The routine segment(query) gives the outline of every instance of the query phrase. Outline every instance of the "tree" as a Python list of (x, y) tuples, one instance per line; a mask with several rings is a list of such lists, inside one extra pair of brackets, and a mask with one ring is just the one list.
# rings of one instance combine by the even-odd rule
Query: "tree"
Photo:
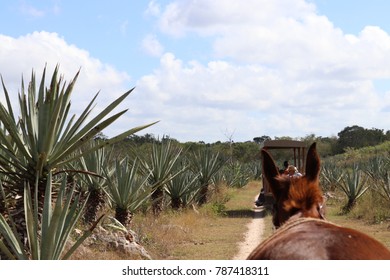
[(352, 126), (348, 126), (338, 133), (339, 138), (338, 141), (338, 152), (343, 152), (347, 148), (359, 148), (367, 146), (371, 146), (376, 145), (383, 142), (386, 138), (383, 132), (383, 130), (374, 128), (370, 129), (366, 129), (359, 126), (356, 125)]
[(260, 137), (257, 137), (253, 138), (253, 141), (258, 144), (260, 144), (266, 141), (271, 140), (271, 137), (264, 135)]

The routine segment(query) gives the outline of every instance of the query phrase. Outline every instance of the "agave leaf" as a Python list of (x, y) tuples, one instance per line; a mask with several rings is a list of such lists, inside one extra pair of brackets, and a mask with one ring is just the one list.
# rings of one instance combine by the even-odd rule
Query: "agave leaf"
[[(11, 259), (26, 259), (28, 258), (24, 250), (24, 248), (16, 229), (16, 226), (9, 211), (7, 203), (5, 202), (5, 207), (8, 214), (8, 219), (11, 225), (11, 227), (7, 222), (4, 216), (0, 213), (0, 236), (3, 236), (7, 243), (10, 248), (9, 249), (0, 238), (0, 250), (4, 253)], [(1, 194), (5, 201), (5, 194), (2, 182), (0, 180), (0, 188)]]
[[(49, 172), (47, 179), (47, 185), (45, 189), (45, 195), (43, 208), (42, 219), (42, 224), (41, 228), (42, 234), (42, 240), (48, 240), (52, 237), (50, 236), (49, 235), (49, 229), (51, 222), (53, 214), (52, 203), (51, 198), (52, 200), (52, 172)], [(57, 198), (57, 202), (61, 201), (62, 199), (62, 193), (60, 192)], [(45, 247), (46, 249), (46, 244)]]
[(86, 155), (96, 151), (97, 150), (102, 148), (103, 147), (112, 145), (121, 141), (130, 135), (131, 135), (137, 132), (155, 124), (159, 122), (158, 121), (145, 125), (136, 127), (126, 131), (116, 136), (106, 140), (104, 140), (100, 143), (94, 147), (88, 148), (79, 153), (72, 156), (72, 157), (64, 159), (60, 162), (54, 164), (61, 165), (62, 165), (72, 161)]
[(13, 230), (11, 228), (2, 214), (0, 214), (0, 232), (7, 242), (7, 243), (10, 247), (10, 249), (9, 250), (1, 240), (1, 244), (0, 249), (8, 256), (13, 259), (13, 258), (20, 259), (20, 260), (27, 259), (27, 257), (24, 251), (23, 246), (17, 233)]
[(6, 255), (9, 260), (16, 260), (15, 256), (12, 253), (7, 247), (1, 239), (0, 240), (0, 252), (2, 252)]
[[(103, 129), (103, 123), (106, 126), (112, 123), (112, 122), (126, 111), (123, 111), (115, 115), (116, 117), (111, 117), (111, 123), (107, 122), (102, 123), (98, 123), (104, 118), (114, 109), (132, 92), (134, 88), (124, 93), (124, 94), (115, 100), (100, 113), (95, 117), (88, 123), (78, 132), (72, 131), (73, 136), (68, 139), (67, 143), (70, 147), (79, 142), (78, 148), (80, 144), (80, 141), (85, 143), (89, 139), (91, 138)], [(86, 137), (87, 133), (91, 133), (89, 132), (94, 131), (93, 133)], [(75, 151), (68, 149), (69, 153)], [(84, 116), (87, 117), (89, 113)]]
[[(6, 89), (4, 81), (2, 75), (0, 75), (1, 80), (4, 93), (5, 93), (6, 103), (7, 103), (8, 111), (13, 118), (14, 115), (13, 111), (9, 97), (9, 95), (7, 89)], [(16, 123), (15, 120), (14, 118), (14, 123)]]
[[(13, 139), (14, 143), (19, 151), (23, 154), (22, 155), (28, 158), (30, 157), (30, 155), (25, 146), (23, 142), (21, 141), (20, 136), (17, 125), (14, 121), (13, 117), (11, 117), (3, 105), (0, 102), (0, 120), (3, 125), (8, 132), (10, 137)], [(1, 131), (0, 133), (4, 133), (4, 131)], [(1, 138), (5, 138), (5, 134), (4, 136)]]
[[(25, 210), (24, 208), (26, 223), (27, 235), (30, 248), (30, 251), (32, 255), (32, 259), (39, 259), (40, 255), (40, 250), (38, 234), (38, 221), (37, 217), (34, 212), (35, 212), (33, 205), (32, 206), (33, 202), (31, 195), (30, 189), (28, 185), (25, 186), (24, 196), (24, 200)], [(34, 199), (35, 203), (37, 203), (37, 199)]]

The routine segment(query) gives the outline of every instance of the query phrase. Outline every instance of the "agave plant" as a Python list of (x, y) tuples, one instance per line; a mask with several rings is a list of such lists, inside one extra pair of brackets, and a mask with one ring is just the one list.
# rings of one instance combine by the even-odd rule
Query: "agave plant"
[(248, 171), (249, 170), (251, 174), (250, 178), (251, 177), (254, 180), (260, 180), (262, 175), (261, 161), (254, 161), (247, 164)]
[(374, 189), (384, 198), (389, 202), (390, 202), (390, 172), (387, 172), (384, 176), (374, 182)]
[(321, 182), (321, 185), (324, 191), (333, 191), (334, 189), (339, 183), (341, 179), (344, 175), (343, 174), (343, 169), (340, 168), (332, 162), (328, 162), (330, 161), (324, 163), (321, 169), (321, 174), (320, 178)]
[(369, 161), (366, 167), (366, 172), (371, 179), (372, 183), (373, 189), (389, 202), (390, 202), (390, 174), (389, 170), (390, 164), (390, 158), (387, 156), (376, 156)]
[(384, 156), (380, 156), (378, 155), (368, 160), (366, 164), (365, 165), (365, 170), (368, 175), (372, 178), (374, 179), (378, 179), (382, 177), (387, 173), (388, 169), (390, 166), (390, 160), (388, 157)]
[(194, 153), (190, 157), (190, 168), (194, 173), (198, 175), (198, 183), (200, 187), (199, 197), (198, 201), (201, 205), (207, 202), (208, 187), (210, 183), (212, 178), (225, 163), (225, 161), (221, 160), (218, 153), (214, 154), (211, 149), (206, 148)]
[[(104, 171), (107, 167), (109, 162), (111, 150), (109, 152), (106, 146), (91, 153), (86, 154), (78, 159), (78, 160), (69, 164), (70, 170), (66, 170), (69, 171), (76, 172), (78, 178), (80, 178), (81, 186), (85, 189), (84, 191), (88, 193), (89, 197), (86, 205), (85, 214), (83, 217), (84, 221), (88, 224), (94, 223), (98, 217), (98, 213), (104, 206), (106, 199), (106, 194), (104, 189), (106, 185), (106, 181)], [(90, 148), (98, 144), (97, 140), (92, 140), (88, 146)]]
[[(9, 211), (7, 217), (0, 214), (0, 251), (10, 259), (18, 259), (49, 260), (68, 259), (71, 255), (92, 232), (102, 217), (97, 220), (68, 250), (66, 246), (71, 234), (85, 207), (85, 202), (80, 203), (80, 195), (74, 195), (75, 185), (69, 191), (66, 185), (67, 179), (64, 175), (56, 198), (53, 204), (53, 183), (52, 172), (49, 170), (42, 214), (38, 211), (38, 181), (35, 185), (35, 191), (31, 192), (29, 185), (26, 183), (24, 189), (24, 202), (27, 237), (27, 245), (25, 246), (21, 240), (15, 224)], [(5, 195), (3, 186), (0, 184), (1, 194)], [(34, 193), (33, 197), (30, 193)]]
[(367, 191), (369, 187), (367, 183), (368, 176), (360, 169), (358, 165), (354, 165), (354, 166), (351, 170), (347, 170), (341, 178), (337, 185), (346, 195), (348, 199), (347, 204), (343, 208), (344, 212), (349, 212), (353, 207), (356, 203), (357, 199), (358, 199)]
[(171, 203), (171, 207), (176, 210), (185, 207), (189, 205), (195, 201), (200, 189), (197, 183), (198, 176), (187, 170), (187, 171), (181, 173), (168, 182), (165, 189), (167, 194), (170, 198)]
[[(111, 124), (128, 110), (124, 110), (111, 116), (108, 115), (131, 93), (132, 89), (124, 93), (110, 104), (102, 111), (88, 121), (98, 94), (89, 103), (79, 117), (69, 115), (71, 107), (70, 97), (79, 73), (66, 85), (58, 74), (58, 65), (52, 76), (49, 88), (45, 87), (46, 68), (44, 70), (40, 83), (37, 88), (35, 75), (33, 72), (26, 92), (23, 79), (19, 96), (20, 116), (16, 119), (9, 94), (1, 77), (6, 104), (0, 103), (0, 122), (2, 126), (0, 130), (0, 172), (7, 175), (9, 182), (4, 183), (6, 195), (11, 194), (15, 197), (24, 197), (24, 186), (26, 182), (33, 186), (38, 181), (38, 188), (37, 192), (39, 207), (43, 206), (47, 175), (50, 171), (59, 170), (67, 163), (101, 148), (119, 141), (132, 134), (153, 124), (138, 127), (128, 130), (91, 148), (84, 148), (81, 153), (76, 153), (80, 148), (97, 134)], [(23, 209), (22, 199), (18, 199), (16, 209)]]
[(148, 184), (148, 176), (145, 176), (140, 173), (140, 165), (139, 160), (135, 159), (130, 165), (130, 163), (127, 157), (122, 160), (116, 160), (114, 168), (106, 171), (107, 183), (107, 190), (110, 201), (115, 211), (115, 217), (120, 223), (126, 227), (130, 224), (134, 213), (136, 211), (149, 199), (151, 193)]
[(221, 168), (219, 172), (221, 172), (224, 174), (225, 182), (229, 187), (237, 187), (239, 188), (244, 186), (248, 183), (252, 176), (250, 172), (249, 168), (238, 162), (232, 162), (224, 166), (224, 168)]
[(176, 176), (182, 172), (188, 167), (184, 166), (180, 168), (175, 168), (183, 149), (174, 147), (171, 140), (168, 140), (161, 143), (154, 143), (152, 148), (152, 152), (149, 159), (142, 160), (142, 162), (144, 173), (149, 175), (148, 180), (149, 183), (152, 188), (152, 193), (151, 197), (152, 201), (152, 206), (154, 214), (157, 215), (163, 210), (163, 200), (165, 191), (164, 191), (166, 184)]

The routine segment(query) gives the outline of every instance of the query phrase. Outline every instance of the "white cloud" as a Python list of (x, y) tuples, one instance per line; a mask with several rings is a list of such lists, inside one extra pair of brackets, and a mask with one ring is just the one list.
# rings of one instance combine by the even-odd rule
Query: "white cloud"
[(246, 0), (245, 3), (233, 0), (216, 1), (200, 0), (177, 0), (168, 4), (163, 11), (159, 20), (159, 25), (162, 31), (172, 35), (183, 35), (188, 32), (194, 32), (204, 35), (227, 33), (231, 32), (231, 28), (235, 29), (254, 25), (273, 24), (275, 19), (282, 18), (291, 18), (295, 17), (301, 19), (308, 13), (314, 11), (315, 7), (311, 4), (309, 4), (302, 0), (291, 1), (279, 0), (272, 1), (264, 0)]
[(160, 7), (160, 5), (154, 1), (150, 1), (148, 4), (148, 6), (145, 12), (146, 15), (155, 16), (159, 16), (161, 12)]
[[(269, 69), (251, 65), (235, 66), (223, 61), (211, 61), (206, 66), (194, 61), (185, 63), (168, 52), (162, 57), (160, 67), (152, 74), (143, 77), (137, 84), (137, 90), (143, 98), (135, 101), (141, 107), (149, 110), (137, 112), (141, 120), (152, 116), (162, 122), (150, 130), (156, 134), (169, 134), (173, 137), (189, 141), (198, 135), (198, 140), (212, 141), (223, 140), (223, 133), (226, 129), (236, 131), (235, 135), (240, 141), (250, 140), (258, 134), (274, 136), (304, 136), (311, 133), (324, 136), (330, 136), (358, 119), (361, 125), (376, 126), (369, 123), (380, 115), (382, 102), (376, 94), (371, 82), (367, 80), (346, 82), (326, 80), (304, 80), (288, 79), (288, 75), (282, 71)], [(373, 118), (361, 117), (361, 112), (371, 112)]]
[(157, 19), (162, 32), (175, 37), (175, 40), (186, 40), (187, 36), (199, 35), (199, 40), (206, 35), (213, 46), (215, 60), (204, 63), (197, 61), (184, 61), (170, 53), (163, 54), (159, 68), (139, 81), (138, 88), (153, 103), (152, 107), (161, 123), (153, 129), (156, 133), (175, 134), (180, 139), (191, 139), (195, 134), (204, 135), (197, 140), (214, 141), (222, 139), (224, 130), (236, 131), (237, 140), (250, 140), (257, 135), (284, 136), (304, 136), (311, 133), (324, 136), (331, 136), (349, 125), (356, 124), (368, 127), (390, 128), (388, 95), (374, 87), (376, 79), (390, 79), (390, 36), (379, 27), (367, 26), (358, 35), (346, 34), (332, 24), (327, 17), (318, 15), (315, 6), (302, 0), (290, 1), (247, 1), (243, 4), (237, 1), (177, 0), (162, 8)]
[(46, 12), (44, 10), (40, 9), (37, 8), (24, 2), (22, 2), (19, 8), (21, 12), (21, 13), (33, 18), (39, 18), (45, 16)]
[(49, 14), (57, 15), (61, 13), (61, 9), (60, 0), (52, 0), (50, 2), (52, 6), (42, 7), (39, 8), (35, 5), (30, 4), (25, 1), (20, 1), (19, 6), (19, 12), (31, 19), (35, 19), (42, 18), (48, 15)]
[[(0, 35), (0, 73), (13, 100), (16, 101), (18, 92), (21, 88), (21, 78), (23, 74), (25, 83), (29, 83), (32, 70), (36, 73), (37, 80), (41, 79), (43, 69), (47, 64), (47, 83), (49, 83), (50, 78), (56, 65), (59, 64), (60, 68), (60, 74), (64, 75), (64, 80), (69, 82), (75, 75), (80, 68), (81, 70), (80, 75), (76, 84), (72, 97), (72, 113), (79, 115), (97, 92), (101, 91), (96, 101), (96, 107), (93, 112), (97, 113), (105, 107), (117, 97), (121, 94), (130, 89), (129, 83), (130, 77), (126, 73), (117, 71), (114, 67), (103, 63), (97, 59), (90, 56), (88, 52), (68, 43), (56, 33), (40, 32), (35, 32), (17, 38), (13, 38), (8, 36)], [(131, 99), (121, 106), (121, 109), (128, 108)], [(114, 130), (107, 131), (107, 135), (113, 136)], [(123, 132), (126, 128), (117, 128)], [(139, 126), (142, 123), (138, 123), (133, 126)], [(3, 95), (1, 90), (1, 100)], [(120, 132), (115, 130), (115, 134)]]
[[(222, 59), (231, 59), (240, 63), (258, 63), (281, 67), (295, 71), (304, 71), (311, 68), (324, 69), (330, 74), (335, 70), (338, 74), (340, 69), (347, 69), (362, 76), (374, 74), (376, 78), (380, 71), (387, 76), (389, 74), (388, 69), (384, 64), (389, 58), (389, 35), (378, 27), (367, 27), (357, 36), (345, 34), (337, 28), (324, 16), (317, 15), (314, 4), (309, 4), (302, 0), (288, 1), (261, 1), (257, 0), (247, 1), (243, 4), (233, 0), (221, 1), (211, 1), (203, 0), (193, 1), (177, 0), (166, 6), (159, 20), (161, 30), (167, 34), (184, 36), (192, 32), (213, 38), (213, 44), (215, 55)], [(379, 65), (383, 65), (382, 70), (377, 70)]]
[(159, 57), (163, 54), (164, 50), (164, 48), (160, 42), (158, 40), (156, 36), (149, 34), (143, 38), (142, 43), (142, 48), (147, 54), (152, 56)]

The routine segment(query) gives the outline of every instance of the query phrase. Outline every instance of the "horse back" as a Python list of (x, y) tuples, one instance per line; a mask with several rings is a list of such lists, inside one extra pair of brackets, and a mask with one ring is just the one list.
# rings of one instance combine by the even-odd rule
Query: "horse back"
[(334, 224), (321, 220), (315, 219), (300, 219), (296, 221), (287, 223), (279, 229), (268, 239), (262, 243), (249, 255), (248, 259), (290, 260), (298, 260), (302, 259), (319, 260), (378, 260), (383, 259), (390, 260), (390, 252), (384, 245), (367, 235), (355, 230), (338, 226)]

